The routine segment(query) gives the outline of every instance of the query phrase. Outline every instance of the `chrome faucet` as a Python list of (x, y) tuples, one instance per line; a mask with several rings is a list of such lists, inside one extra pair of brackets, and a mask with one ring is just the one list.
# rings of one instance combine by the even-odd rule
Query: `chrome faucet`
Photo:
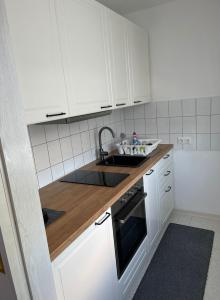
[(109, 130), (111, 133), (113, 138), (115, 138), (115, 134), (113, 130), (109, 127), (105, 126), (106, 127), (102, 127), (99, 132), (99, 152), (101, 160), (104, 160), (105, 156), (109, 155), (108, 154), (108, 152), (103, 150), (102, 141), (102, 132), (105, 130)]

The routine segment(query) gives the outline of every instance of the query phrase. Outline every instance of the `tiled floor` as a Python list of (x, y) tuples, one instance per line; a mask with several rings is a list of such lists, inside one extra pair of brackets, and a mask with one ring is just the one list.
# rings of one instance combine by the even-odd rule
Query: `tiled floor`
[(220, 300), (220, 217), (218, 218), (210, 216), (205, 216), (178, 211), (175, 211), (172, 215), (170, 221), (174, 223), (191, 226), (205, 229), (214, 230), (215, 234), (213, 249), (210, 263), (208, 276), (205, 293), (204, 300)]

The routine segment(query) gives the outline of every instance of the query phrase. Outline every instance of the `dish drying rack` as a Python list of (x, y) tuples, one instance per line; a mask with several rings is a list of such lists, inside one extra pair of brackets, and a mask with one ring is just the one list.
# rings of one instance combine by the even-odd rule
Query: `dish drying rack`
[(137, 155), (146, 156), (148, 155), (157, 148), (161, 141), (160, 139), (138, 139), (139, 144), (132, 144), (131, 140), (125, 139), (127, 140), (123, 140), (120, 144), (116, 144), (119, 154), (123, 155)]

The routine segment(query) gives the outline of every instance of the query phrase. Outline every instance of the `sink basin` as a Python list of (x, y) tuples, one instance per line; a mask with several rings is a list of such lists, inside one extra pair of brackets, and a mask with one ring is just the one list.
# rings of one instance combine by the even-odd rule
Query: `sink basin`
[(97, 163), (97, 165), (107, 166), (126, 167), (138, 167), (140, 166), (149, 159), (149, 157), (141, 156), (135, 156), (117, 155), (113, 155), (106, 158), (106, 159)]

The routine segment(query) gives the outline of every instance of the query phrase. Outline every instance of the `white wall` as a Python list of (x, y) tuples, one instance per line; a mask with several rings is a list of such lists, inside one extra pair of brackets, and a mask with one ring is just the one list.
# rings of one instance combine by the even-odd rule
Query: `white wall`
[[(151, 64), (152, 82), (152, 92), (154, 100), (170, 100), (218, 96), (220, 95), (220, 36), (219, 32), (220, 24), (220, 0), (178, 0), (149, 9), (131, 14), (127, 17), (149, 31), (150, 39)], [(175, 151), (176, 208), (186, 210), (220, 215), (220, 152), (216, 151), (210, 151), (210, 148), (206, 148), (207, 151)], [(215, 132), (215, 121), (218, 113), (215, 107), (220, 107), (218, 102), (219, 96), (211, 106), (211, 112), (213, 120), (210, 125), (210, 133)], [(214, 146), (220, 145), (220, 136), (215, 134), (211, 134), (216, 140), (211, 145), (211, 149), (219, 151), (219, 147), (215, 148)], [(196, 121), (194, 126), (197, 133), (201, 124), (197, 111)], [(198, 147), (200, 144), (200, 134), (196, 136), (197, 150), (203, 150)], [(206, 107), (205, 111), (206, 119), (209, 114)], [(172, 140), (171, 130), (170, 133), (170, 142), (177, 142)], [(204, 140), (207, 144), (207, 136), (203, 135)], [(172, 127), (172, 121), (170, 121), (170, 130)], [(183, 125), (183, 135), (184, 133), (184, 123)]]
[(220, 36), (219, 32), (220, 24), (220, 0), (178, 0), (146, 10), (131, 14), (127, 17), (148, 30), (150, 35), (150, 40), (152, 83), (152, 92), (154, 99), (159, 100), (168, 99), (166, 100), (216, 96), (220, 96)]
[(206, 213), (220, 215), (220, 182), (219, 178), (220, 172), (220, 152), (181, 152), (177, 151), (174, 156), (175, 174), (175, 186), (176, 204), (176, 208), (190, 211)]

